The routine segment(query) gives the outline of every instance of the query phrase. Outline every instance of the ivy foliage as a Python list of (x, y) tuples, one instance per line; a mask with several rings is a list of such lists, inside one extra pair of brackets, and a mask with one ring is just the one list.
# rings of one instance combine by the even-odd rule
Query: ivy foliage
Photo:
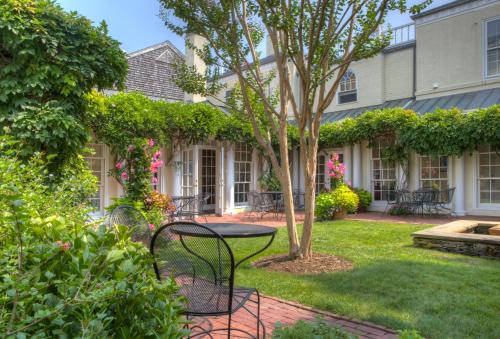
[(378, 138), (382, 137), (393, 142), (387, 151), (386, 157), (395, 160), (402, 160), (406, 158), (409, 151), (414, 151), (419, 154), (426, 155), (461, 156), (464, 152), (471, 152), (477, 149), (480, 145), (489, 144), (495, 149), (500, 150), (500, 105), (495, 105), (490, 107), (465, 113), (457, 108), (448, 110), (440, 109), (423, 115), (419, 115), (413, 111), (400, 108), (392, 108), (365, 112), (357, 118), (349, 118), (336, 122), (323, 125), (320, 130), (320, 148), (332, 148), (367, 141), (371, 144)]
[(127, 64), (124, 52), (119, 48), (119, 43), (108, 36), (107, 28), (104, 22), (97, 26), (93, 26), (91, 21), (73, 12), (68, 14), (60, 6), (49, 0), (1, 0), (0, 5), (0, 127), (0, 134), (8, 134), (21, 141), (19, 156), (27, 160), (35, 152), (40, 151), (45, 156), (52, 155), (52, 164), (57, 166), (79, 153), (88, 139), (88, 133), (82, 121), (86, 110), (85, 94), (93, 88), (122, 88), (127, 70)]
[(227, 114), (218, 108), (206, 103), (191, 103), (156, 101), (149, 98), (140, 93), (119, 93), (109, 97), (94, 91), (87, 96), (88, 108), (87, 122), (94, 132), (98, 140), (112, 147), (115, 152), (119, 152), (140, 139), (154, 139), (160, 146), (187, 145), (208, 140), (252, 142), (253, 138), (250, 124), (236, 115)]

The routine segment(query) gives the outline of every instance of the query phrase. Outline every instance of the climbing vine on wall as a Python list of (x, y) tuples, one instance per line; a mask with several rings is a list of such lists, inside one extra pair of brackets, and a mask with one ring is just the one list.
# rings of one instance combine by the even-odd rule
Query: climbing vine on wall
[(500, 150), (500, 104), (487, 108), (465, 113), (457, 108), (448, 110), (440, 109), (424, 115), (419, 115), (413, 111), (400, 108), (385, 109), (366, 112), (356, 118), (351, 118), (336, 122), (323, 125), (320, 131), (320, 148), (332, 148), (367, 141), (371, 144), (378, 137), (390, 137), (394, 144), (385, 150), (385, 158), (401, 162), (407, 159), (410, 150), (422, 155), (458, 156), (466, 152), (471, 152), (477, 149), (481, 144), (490, 144), (495, 149)]

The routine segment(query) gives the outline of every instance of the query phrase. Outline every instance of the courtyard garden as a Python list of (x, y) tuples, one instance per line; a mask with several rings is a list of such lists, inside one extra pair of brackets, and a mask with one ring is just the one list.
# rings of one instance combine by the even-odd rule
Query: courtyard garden
[[(337, 272), (314, 275), (298, 275), (290, 273), (274, 272), (246, 265), (237, 272), (236, 283), (252, 286), (258, 286), (262, 293), (297, 302), (346, 316), (369, 321), (395, 329), (416, 329), (421, 335), (431, 338), (496, 338), (500, 336), (497, 320), (500, 309), (500, 297), (497, 292), (500, 273), (500, 261), (490, 260), (416, 248), (412, 246), (411, 233), (429, 227), (424, 225), (379, 222), (342, 220), (344, 221), (315, 222), (314, 252), (336, 255), (353, 263), (352, 269)], [(280, 229), (274, 245), (260, 256), (266, 256), (286, 252), (287, 242), (285, 229)], [(257, 240), (234, 242), (235, 253), (244, 253), (259, 245)]]

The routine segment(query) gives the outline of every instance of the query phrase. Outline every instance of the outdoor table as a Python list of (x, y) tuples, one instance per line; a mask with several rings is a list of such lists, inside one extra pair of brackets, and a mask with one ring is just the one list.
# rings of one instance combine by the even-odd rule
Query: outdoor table
[[(262, 252), (268, 248), (272, 243), (277, 232), (276, 228), (267, 226), (250, 224), (232, 223), (208, 223), (203, 225), (221, 236), (225, 239), (236, 238), (240, 239), (243, 238), (248, 238), (271, 237), (264, 247), (236, 262), (234, 268), (236, 269), (241, 263)], [(213, 237), (215, 234), (201, 234), (194, 229), (191, 233), (188, 227), (183, 227), (182, 230), (175, 230), (175, 225), (173, 226), (173, 232), (181, 236)]]

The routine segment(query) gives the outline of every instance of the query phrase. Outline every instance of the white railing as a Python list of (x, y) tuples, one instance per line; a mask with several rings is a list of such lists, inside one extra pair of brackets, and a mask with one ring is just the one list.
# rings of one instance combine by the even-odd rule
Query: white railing
[(392, 35), (390, 45), (391, 47), (394, 46), (415, 40), (415, 25), (414, 23), (411, 23), (407, 24), (391, 28)]

